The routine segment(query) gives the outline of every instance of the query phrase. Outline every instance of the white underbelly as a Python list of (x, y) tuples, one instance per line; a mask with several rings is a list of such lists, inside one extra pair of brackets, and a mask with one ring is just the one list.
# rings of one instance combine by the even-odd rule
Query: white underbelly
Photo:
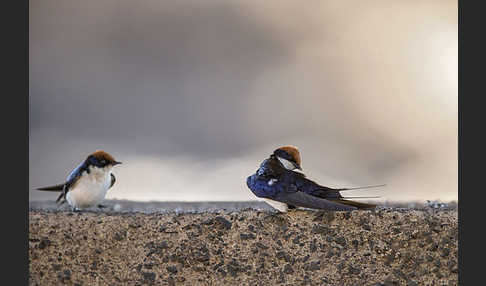
[(77, 208), (88, 208), (96, 205), (101, 203), (104, 199), (109, 188), (111, 183), (111, 177), (109, 173), (98, 176), (90, 174), (79, 179), (79, 181), (68, 191), (66, 195), (66, 199), (71, 206)]
[(274, 208), (280, 211), (280, 212), (284, 212), (284, 213), (288, 211), (288, 205), (285, 203), (280, 202), (265, 198), (264, 201)]

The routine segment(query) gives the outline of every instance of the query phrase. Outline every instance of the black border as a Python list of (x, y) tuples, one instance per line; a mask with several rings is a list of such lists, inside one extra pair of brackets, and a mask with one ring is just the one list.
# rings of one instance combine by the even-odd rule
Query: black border
[(3, 34), (2, 42), (3, 54), (3, 68), (4, 72), (2, 83), (4, 90), (2, 100), (2, 111), (1, 115), (3, 124), (2, 135), (2, 151), (2, 186), (1, 191), (3, 195), (2, 205), (3, 228), (2, 235), (3, 257), (2, 281), (7, 284), (14, 285), (28, 285), (29, 274), (28, 234), (29, 224), (28, 224), (29, 152), (29, 87), (28, 58), (29, 54), (28, 45), (28, 31), (29, 1), (11, 1), (3, 3), (7, 6), (3, 8)]
[(465, 118), (464, 101), (465, 88), (464, 83), (464, 77), (465, 73), (464, 68), (465, 63), (464, 46), (464, 9), (463, 2), (458, 1), (458, 229), (458, 245), (458, 258), (459, 280), (459, 285), (471, 285), (471, 281), (474, 285), (474, 278), (470, 279), (469, 269), (466, 270), (465, 261), (465, 240), (467, 240), (464, 232), (467, 200), (464, 194), (468, 189), (464, 173), (464, 136), (464, 122)]
[[(484, 244), (485, 238), (483, 233), (485, 216), (482, 212), (484, 200), (480, 197), (483, 193), (485, 172), (479, 150), (484, 149), (485, 143), (483, 138), (484, 128), (484, 121), (482, 117), (484, 106), (479, 100), (484, 97), (484, 76), (481, 53), (485, 51), (485, 45), (480, 41), (484, 39), (484, 25), (480, 20), (484, 18), (484, 9), (470, 5), (479, 2), (469, 1), (458, 1), (458, 66), (459, 70), (458, 77), (458, 204), (459, 246), (458, 251), (459, 285), (480, 285), (484, 283), (482, 275), (484, 271), (484, 257), (480, 250)], [(475, 105), (474, 98), (479, 101)]]

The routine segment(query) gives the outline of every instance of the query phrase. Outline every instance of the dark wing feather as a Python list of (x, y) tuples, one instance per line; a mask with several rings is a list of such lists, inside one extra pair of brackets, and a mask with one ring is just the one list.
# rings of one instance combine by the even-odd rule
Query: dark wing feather
[(110, 188), (115, 184), (116, 180), (115, 176), (112, 174), (111, 175), (111, 181)]
[(342, 198), (339, 192), (339, 190), (327, 187), (320, 185), (309, 179), (305, 178), (305, 176), (299, 172), (289, 171), (289, 177), (291, 178), (292, 184), (294, 184), (298, 190), (307, 194), (321, 198), (328, 199), (335, 198), (333, 199)]
[(323, 186), (316, 183), (300, 175), (301, 173), (293, 172), (292, 180), (292, 184), (294, 184), (296, 189), (300, 192), (304, 193), (312, 197), (314, 197), (335, 203), (340, 205), (344, 205), (353, 207), (353, 209), (371, 209), (376, 207), (376, 205), (358, 202), (349, 200), (345, 200), (340, 193), (340, 189), (335, 189)]
[(65, 200), (66, 194), (67, 192), (65, 187), (62, 192), (58, 197), (56, 200), (56, 203), (60, 203), (61, 205)]
[(289, 193), (285, 193), (279, 194), (276, 200), (284, 202), (291, 205), (308, 208), (317, 209), (339, 211), (346, 211), (358, 209), (355, 206), (345, 205), (335, 202), (320, 198), (299, 191), (297, 192)]
[(90, 173), (88, 164), (85, 160), (84, 162), (80, 163), (68, 176), (65, 183), (68, 189), (77, 182), (77, 181), (84, 171), (88, 172), (89, 174), (89, 171)]

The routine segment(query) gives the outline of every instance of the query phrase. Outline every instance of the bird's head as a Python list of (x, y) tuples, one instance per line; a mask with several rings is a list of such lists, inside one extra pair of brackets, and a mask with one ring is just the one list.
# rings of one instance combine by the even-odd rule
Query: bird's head
[(291, 170), (297, 169), (302, 170), (301, 165), (301, 160), (300, 153), (297, 147), (289, 145), (290, 146), (286, 146), (280, 147), (273, 152), (273, 154), (280, 162), (286, 169)]
[(121, 162), (115, 160), (113, 156), (102, 150), (98, 150), (93, 153), (89, 155), (87, 159), (86, 159), (89, 165), (95, 166), (99, 168), (112, 167), (116, 165), (121, 164)]

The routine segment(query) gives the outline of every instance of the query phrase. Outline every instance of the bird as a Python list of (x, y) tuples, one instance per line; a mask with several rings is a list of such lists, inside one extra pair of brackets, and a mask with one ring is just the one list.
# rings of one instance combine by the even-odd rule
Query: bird
[(248, 177), (246, 181), (248, 187), (257, 197), (262, 198), (271, 206), (281, 212), (286, 212), (290, 209), (301, 207), (313, 209), (340, 211), (346, 211), (360, 209), (374, 209), (376, 205), (349, 200), (346, 198), (357, 198), (355, 197), (343, 197), (340, 192), (348, 190), (377, 187), (385, 185), (370, 186), (353, 188), (331, 188), (323, 186), (307, 178), (305, 174), (294, 170), (302, 171), (301, 164), (301, 156), (299, 150), (296, 146), (288, 145), (277, 148), (270, 156), (262, 162), (256, 172)]
[(121, 164), (121, 162), (115, 160), (113, 156), (102, 150), (97, 150), (91, 154), (74, 169), (71, 172), (64, 183), (46, 187), (37, 188), (37, 190), (44, 191), (61, 192), (56, 202), (61, 204), (67, 201), (73, 211), (77, 211), (95, 206), (104, 207), (101, 203), (104, 199), (107, 192), (115, 183), (116, 179), (112, 171), (115, 165)]

